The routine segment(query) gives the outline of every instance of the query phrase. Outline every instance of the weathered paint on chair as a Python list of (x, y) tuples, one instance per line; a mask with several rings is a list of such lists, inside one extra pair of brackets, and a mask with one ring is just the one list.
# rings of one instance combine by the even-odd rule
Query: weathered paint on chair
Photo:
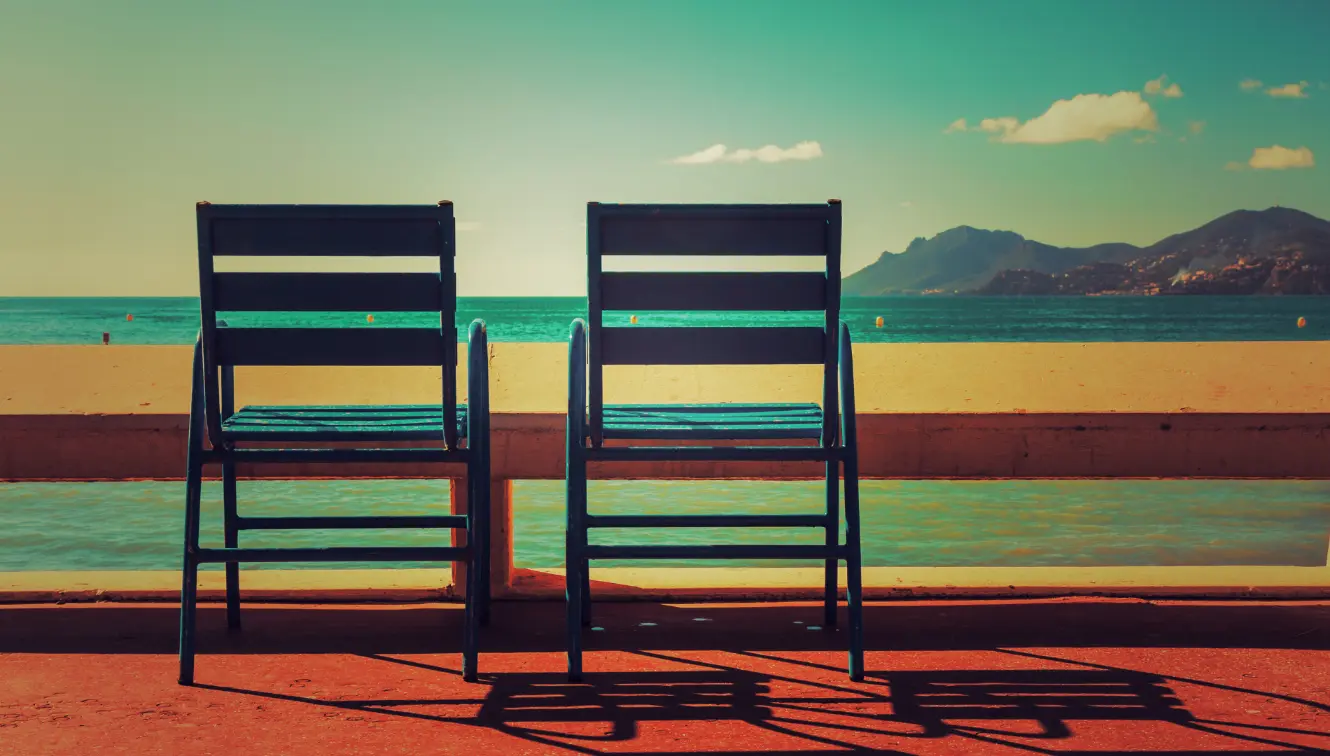
[[(852, 354), (848, 327), (839, 322), (841, 205), (835, 200), (819, 205), (588, 205), (588, 322), (575, 320), (571, 329), (567, 457), (566, 586), (569, 678), (577, 681), (582, 675), (582, 627), (590, 623), (590, 559), (815, 559), (825, 562), (824, 626), (837, 624), (838, 562), (846, 561), (848, 579), (849, 673), (853, 680), (863, 679), (862, 594), (857, 452)], [(826, 465), (826, 511), (805, 515), (591, 515), (587, 503), (588, 461), (697, 460), (824, 461)], [(667, 365), (672, 364), (823, 365), (822, 404), (606, 405), (603, 400), (603, 365)], [(587, 532), (590, 528), (805, 527), (825, 529), (824, 545), (590, 545)], [(602, 258), (623, 255), (751, 255), (823, 257), (826, 269), (821, 273), (604, 272)], [(824, 313), (823, 325), (808, 327), (604, 327), (603, 312), (620, 311), (800, 311)], [(605, 441), (803, 441), (805, 445), (681, 446), (605, 445)], [(840, 542), (840, 479), (844, 474), (846, 541)]]
[[(479, 319), (469, 326), (469, 406), (457, 405), (456, 380), (457, 350), (454, 220), (451, 202), (428, 206), (200, 205), (197, 209), (202, 326), (194, 354), (188, 448), (180, 638), (180, 683), (193, 683), (198, 566), (205, 563), (225, 563), (228, 628), (240, 629), (240, 562), (461, 561), (469, 565), (464, 616), (463, 677), (473, 681), (477, 676), (478, 628), (488, 620), (489, 409), (487, 333)], [(398, 462), (403, 460), (464, 463), (469, 505), (467, 515), (245, 517), (238, 512), (236, 463), (349, 462)], [(440, 404), (407, 406), (234, 406), (234, 369), (238, 365), (376, 365), (441, 366)], [(239, 533), (250, 530), (351, 529), (360, 528), (465, 529), (468, 545), (455, 547), (240, 548)], [(408, 256), (438, 258), (438, 273), (215, 273), (214, 257), (277, 256)], [(339, 328), (231, 327), (218, 316), (228, 312), (363, 312), (368, 310), (439, 313), (438, 328)], [(224, 549), (199, 547), (201, 479), (206, 464), (220, 464), (223, 478)], [(434, 442), (430, 448), (376, 448), (374, 442)], [(281, 448), (242, 446), (254, 442), (290, 442)], [(357, 442), (358, 448), (318, 446), (331, 442)]]

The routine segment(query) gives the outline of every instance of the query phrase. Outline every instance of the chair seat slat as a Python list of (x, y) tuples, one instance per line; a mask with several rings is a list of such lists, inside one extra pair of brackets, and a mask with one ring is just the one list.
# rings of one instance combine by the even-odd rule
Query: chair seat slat
[(820, 437), (823, 417), (820, 406), (814, 404), (772, 407), (764, 405), (736, 405), (698, 408), (687, 405), (661, 406), (609, 405), (604, 408), (604, 437), (614, 439), (815, 439)]
[[(245, 406), (224, 421), (222, 427), (224, 437), (234, 441), (312, 440), (317, 436), (326, 437), (330, 440), (362, 441), (383, 440), (435, 440), (443, 438), (444, 424), (440, 406), (397, 406), (377, 412), (370, 408), (356, 408), (343, 412), (334, 407), (255, 407)], [(457, 408), (454, 420), (459, 436), (465, 436), (467, 408), (462, 405)]]

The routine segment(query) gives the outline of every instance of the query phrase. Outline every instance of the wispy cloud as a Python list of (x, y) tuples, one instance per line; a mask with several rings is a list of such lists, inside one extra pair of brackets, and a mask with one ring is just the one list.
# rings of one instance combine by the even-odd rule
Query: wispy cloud
[(688, 165), (695, 165), (719, 163), (746, 163), (754, 160), (765, 163), (812, 160), (824, 156), (819, 141), (803, 141), (789, 148), (781, 148), (775, 145), (768, 145), (754, 149), (745, 148), (730, 150), (723, 144), (715, 144), (701, 151), (669, 160), (671, 164)]
[(1231, 162), (1225, 167), (1229, 170), (1279, 170), (1299, 168), (1310, 168), (1315, 166), (1314, 156), (1311, 150), (1304, 146), (1296, 148), (1288, 148), (1278, 145), (1267, 147), (1255, 148), (1252, 155), (1247, 162)]
[(458, 232), (467, 232), (479, 230), (481, 226), (480, 222), (470, 221), (455, 221), (455, 230)]
[(946, 134), (959, 132), (963, 132), (968, 130), (967, 120), (964, 118), (958, 118), (946, 127), (943, 133)]
[(1168, 76), (1162, 75), (1158, 78), (1147, 82), (1144, 86), (1144, 93), (1152, 95), (1161, 95), (1167, 98), (1179, 98), (1183, 96), (1183, 92), (1177, 83), (1165, 84)]
[(914, 205), (913, 201), (908, 200), (900, 202), (900, 207), (905, 208), (912, 208)]
[(1263, 87), (1263, 82), (1260, 80), (1252, 78), (1248, 78), (1239, 82), (1239, 87), (1245, 91), (1253, 91)]
[(1291, 83), (1265, 90), (1269, 96), (1279, 98), (1307, 98), (1308, 96), (1304, 90), (1308, 87), (1308, 81), (1303, 81), (1296, 83)]
[(994, 141), (1007, 143), (1052, 144), (1080, 141), (1105, 141), (1116, 134), (1131, 131), (1153, 132), (1158, 130), (1157, 116), (1150, 104), (1137, 92), (1123, 91), (1112, 95), (1080, 94), (1068, 100), (1058, 100), (1044, 113), (1023, 123), (1017, 118), (1009, 116), (983, 119), (974, 130), (995, 134)]
[(1019, 119), (1012, 117), (1002, 117), (1000, 118), (987, 118), (982, 120), (977, 128), (982, 131), (990, 133), (1006, 133), (1017, 129), (1020, 125)]
[(1206, 126), (1206, 121), (1189, 121), (1188, 127), (1191, 134), (1197, 135), (1203, 132)]

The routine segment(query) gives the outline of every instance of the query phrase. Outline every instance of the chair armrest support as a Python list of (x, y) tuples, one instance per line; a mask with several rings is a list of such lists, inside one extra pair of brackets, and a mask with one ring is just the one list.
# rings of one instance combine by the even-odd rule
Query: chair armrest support
[(852, 346), (849, 325), (842, 321), (839, 329), (838, 354), (840, 393), (841, 446), (845, 448), (857, 447), (857, 431)]
[(468, 444), (475, 448), (488, 449), (490, 403), (489, 388), (489, 354), (486, 322), (477, 318), (470, 325), (468, 333), (468, 357), (467, 434)]
[(579, 318), (573, 321), (570, 329), (569, 348), (569, 398), (567, 424), (568, 443), (570, 452), (575, 442), (579, 446), (584, 445), (586, 437), (587, 358), (587, 327), (584, 321)]

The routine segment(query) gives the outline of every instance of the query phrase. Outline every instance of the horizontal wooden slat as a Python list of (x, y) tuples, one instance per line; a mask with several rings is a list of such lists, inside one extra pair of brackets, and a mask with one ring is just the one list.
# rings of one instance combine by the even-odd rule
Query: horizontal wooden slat
[(826, 308), (826, 274), (813, 272), (781, 272), (761, 273), (739, 272), (707, 273), (663, 272), (607, 272), (601, 274), (601, 306), (603, 310), (668, 311), (819, 311)]
[(240, 530), (298, 530), (321, 529), (372, 529), (395, 528), (439, 529), (444, 528), (461, 529), (467, 527), (467, 515), (446, 515), (380, 516), (290, 516), (236, 517), (236, 527)]
[(692, 446), (604, 446), (588, 448), (585, 453), (589, 460), (624, 462), (748, 461), (753, 462), (779, 462), (822, 461), (840, 458), (844, 453), (842, 447), (796, 446), (722, 446), (714, 447)]
[(627, 218), (724, 218), (728, 217), (829, 219), (838, 210), (833, 206), (841, 204), (839, 200), (829, 200), (823, 203), (723, 203), (717, 204), (695, 203), (612, 203), (593, 202), (588, 203), (589, 212), (604, 217)]
[(814, 217), (766, 217), (735, 215), (717, 217), (690, 217), (612, 216), (599, 218), (602, 256), (628, 255), (806, 256), (826, 255), (827, 222), (823, 219)]
[(706, 515), (587, 515), (584, 519), (587, 527), (615, 528), (661, 527), (720, 528), (774, 527), (779, 528), (804, 527), (825, 527), (828, 522), (826, 515), (743, 515), (710, 514)]
[(439, 311), (444, 308), (440, 275), (436, 273), (218, 273), (213, 276), (213, 305), (217, 311), (309, 311), (324, 312), (347, 311)]
[(603, 438), (651, 439), (815, 439), (820, 437), (823, 425), (822, 410), (816, 405), (776, 406), (734, 404), (725, 410), (712, 406), (696, 408), (686, 405), (668, 407), (648, 406), (605, 406), (603, 416)]
[[(444, 437), (446, 426), (441, 405), (401, 405), (380, 407), (325, 407), (311, 406), (245, 407), (231, 416), (223, 419), (222, 432), (224, 437), (239, 441), (282, 440), (326, 441), (331, 440), (438, 440)], [(459, 407), (454, 414), (453, 428), (464, 437), (467, 411), (465, 407)]]
[(308, 548), (206, 548), (197, 550), (195, 560), (200, 563), (237, 562), (344, 562), (367, 561), (448, 561), (469, 559), (471, 552), (467, 547), (312, 547)]
[(439, 213), (439, 208), (403, 208), (401, 212), (388, 212), (392, 208), (364, 209), (353, 213), (350, 208), (324, 208), (322, 212), (288, 210), (284, 213), (272, 207), (259, 211), (222, 213), (214, 206), (205, 211), (210, 219), (212, 255), (217, 256), (438, 256), (454, 254), (447, 241), (452, 229), (443, 227), (441, 220), (451, 217)]
[(823, 329), (812, 327), (786, 327), (752, 328), (741, 327), (679, 328), (625, 327), (601, 329), (600, 353), (591, 358), (604, 365), (675, 365), (822, 364), (825, 358)]
[(221, 328), (216, 330), (217, 363), (223, 365), (290, 366), (442, 366), (446, 358), (446, 340), (437, 328)]
[[(466, 462), (472, 450), (465, 448), (397, 448), (242, 448), (223, 453), (211, 451), (204, 453), (205, 460), (212, 462), (235, 461), (243, 463), (337, 464), (346, 463), (394, 464), (405, 465), (427, 463), (457, 463)], [(317, 438), (309, 442), (321, 442)]]
[(602, 559), (818, 559), (843, 557), (845, 548), (816, 545), (719, 545), (591, 545), (583, 548), (583, 553), (587, 558)]

